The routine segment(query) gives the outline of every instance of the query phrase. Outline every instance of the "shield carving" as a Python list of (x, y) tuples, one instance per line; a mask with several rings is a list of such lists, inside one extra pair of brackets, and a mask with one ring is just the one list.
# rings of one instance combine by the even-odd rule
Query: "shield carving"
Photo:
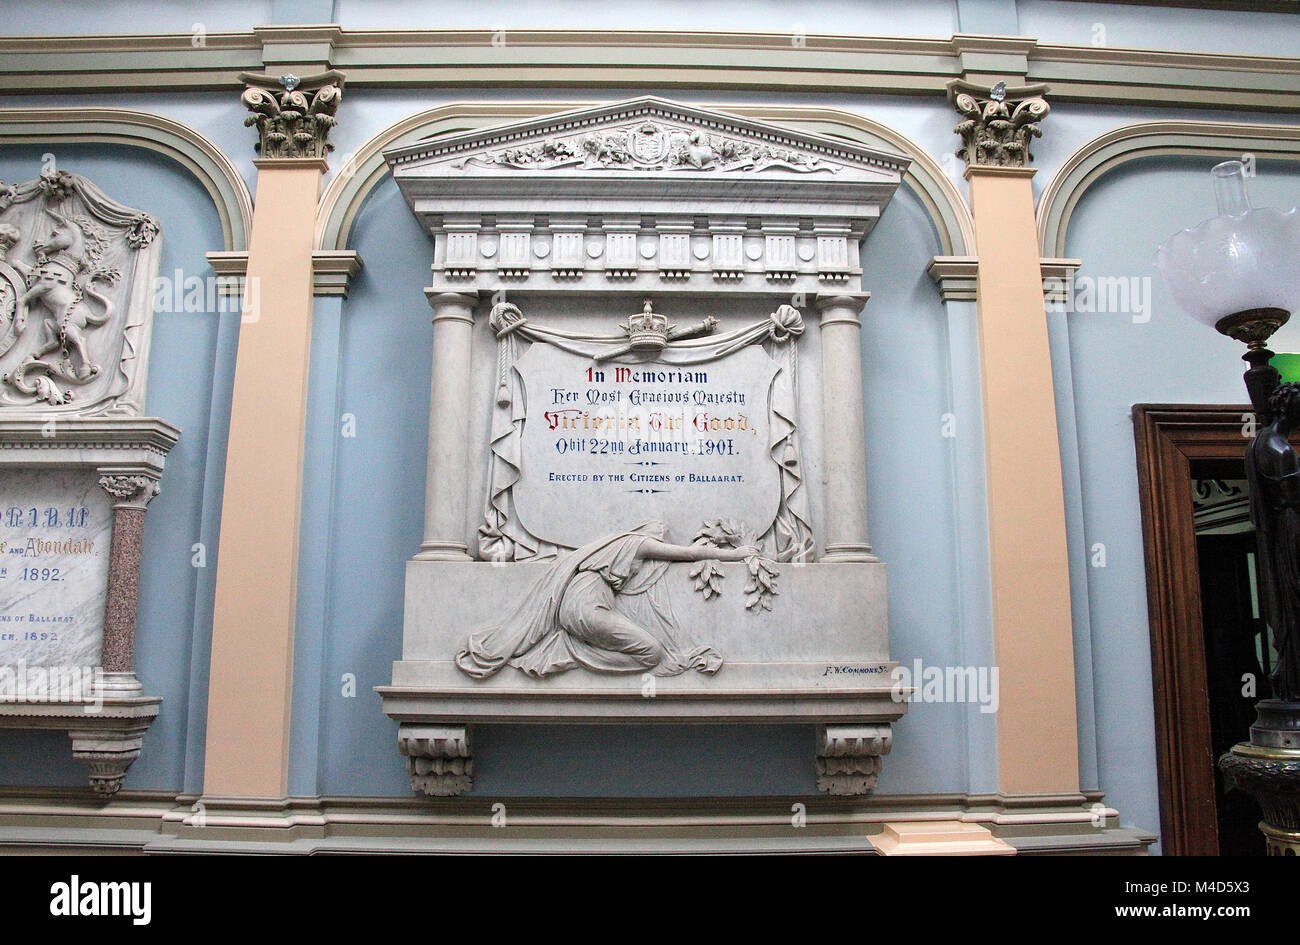
[(18, 311), (18, 299), (26, 292), (26, 283), (22, 276), (9, 264), (0, 259), (0, 355), (4, 354), (14, 345), (25, 326), (25, 312)]
[(646, 164), (659, 164), (668, 153), (670, 143), (666, 130), (648, 121), (631, 132), (628, 137), (628, 148), (638, 162)]

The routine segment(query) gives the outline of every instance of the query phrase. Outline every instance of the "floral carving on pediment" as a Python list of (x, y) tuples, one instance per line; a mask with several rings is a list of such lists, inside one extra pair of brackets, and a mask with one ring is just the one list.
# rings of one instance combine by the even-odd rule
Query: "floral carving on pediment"
[(652, 121), (641, 121), (617, 128), (590, 130), (480, 153), (453, 163), (453, 167), (503, 167), (546, 170), (555, 168), (719, 172), (759, 172), (773, 167), (797, 173), (837, 173), (843, 166), (812, 153), (777, 143), (749, 140), (699, 129), (671, 126)]

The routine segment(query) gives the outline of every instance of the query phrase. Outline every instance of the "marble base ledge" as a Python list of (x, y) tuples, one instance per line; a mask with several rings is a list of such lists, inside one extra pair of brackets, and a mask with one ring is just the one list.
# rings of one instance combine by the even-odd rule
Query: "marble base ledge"
[(457, 796), (473, 788), (473, 728), (485, 724), (647, 724), (732, 724), (813, 723), (816, 727), (812, 757), (819, 791), (836, 796), (864, 795), (873, 792), (892, 741), (892, 722), (902, 715), (906, 704), (893, 701), (888, 691), (825, 692), (719, 693), (662, 693), (654, 699), (612, 697), (613, 693), (556, 692), (502, 695), (484, 691), (478, 700), (462, 692), (378, 687), (387, 714), (399, 722), (398, 744), (413, 790), (431, 797)]
[(707, 600), (696, 590), (687, 561), (669, 563), (658, 585), (680, 638), (713, 650), (722, 662), (713, 672), (689, 670), (659, 676), (639, 671), (595, 672), (581, 666), (536, 678), (511, 665), (474, 678), (453, 659), (476, 629), (492, 626), (519, 609), (550, 564), (411, 560), (407, 566), (402, 659), (393, 663), (391, 684), (377, 687), (385, 713), (398, 724), (398, 747), (414, 790), (428, 796), (453, 796), (473, 789), (475, 729), (493, 725), (801, 725), (815, 733), (808, 743), (807, 762), (821, 792), (841, 797), (873, 792), (892, 739), (891, 724), (903, 716), (908, 704), (892, 681), (895, 662), (889, 658), (885, 564), (875, 562), (781, 564), (779, 592), (771, 609), (751, 609), (742, 590), (751, 574), (742, 561), (717, 564), (724, 592)]
[(127, 771), (141, 753), (144, 734), (159, 713), (162, 697), (140, 697), (106, 698), (101, 702), (58, 702), (42, 703), (0, 702), (0, 728), (66, 731), (70, 737), (73, 758), (86, 766), (91, 787), (100, 797), (110, 798), (120, 790)]

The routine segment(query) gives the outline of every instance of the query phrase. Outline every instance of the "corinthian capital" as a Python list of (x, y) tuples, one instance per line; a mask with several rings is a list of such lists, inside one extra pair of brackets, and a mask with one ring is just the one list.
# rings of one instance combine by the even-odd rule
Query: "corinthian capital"
[(1027, 167), (1033, 159), (1028, 146), (1032, 139), (1043, 134), (1037, 124), (1049, 113), (1050, 107), (1043, 96), (1048, 87), (1042, 84), (1010, 87), (1001, 82), (991, 87), (978, 86), (959, 79), (948, 83), (949, 99), (964, 118), (953, 130), (963, 138), (963, 146), (956, 153), (968, 166)]
[(240, 77), (247, 87), (240, 99), (252, 114), (245, 118), (245, 126), (257, 126), (261, 140), (254, 147), (263, 159), (322, 158), (334, 147), (328, 140), (329, 131), (336, 123), (335, 115), (341, 99), (344, 74), (335, 69), (301, 78), (290, 74), (277, 76), (243, 73)]
[(99, 478), (99, 484), (112, 498), (114, 507), (144, 509), (160, 491), (160, 483), (152, 476), (133, 474), (121, 474), (109, 473)]

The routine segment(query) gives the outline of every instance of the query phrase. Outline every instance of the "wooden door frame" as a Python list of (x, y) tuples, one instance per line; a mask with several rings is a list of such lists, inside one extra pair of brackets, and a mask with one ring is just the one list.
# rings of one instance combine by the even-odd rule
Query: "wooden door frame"
[(1249, 439), (1245, 431), (1253, 411), (1250, 406), (1141, 404), (1133, 407), (1146, 568), (1154, 694), (1163, 852), (1172, 855), (1215, 855), (1219, 854), (1212, 746), (1209, 713), (1199, 572), (1193, 513), (1192, 464), (1198, 461), (1243, 461)]

